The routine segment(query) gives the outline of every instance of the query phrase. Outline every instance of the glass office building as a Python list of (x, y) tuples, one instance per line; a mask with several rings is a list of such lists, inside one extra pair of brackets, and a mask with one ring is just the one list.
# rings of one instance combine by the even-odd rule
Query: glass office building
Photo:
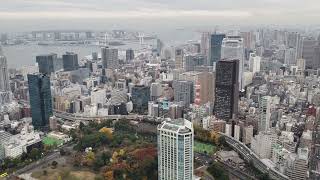
[(49, 119), (53, 114), (52, 101), (50, 84), (50, 80), (49, 76), (42, 74), (28, 74), (28, 82), (29, 88), (30, 102), (32, 118), (32, 123), (35, 129), (47, 131), (49, 123)]

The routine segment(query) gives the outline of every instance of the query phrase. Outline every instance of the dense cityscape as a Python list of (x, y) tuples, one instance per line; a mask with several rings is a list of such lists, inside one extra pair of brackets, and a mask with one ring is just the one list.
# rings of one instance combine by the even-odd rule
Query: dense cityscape
[[(1, 34), (1, 43), (3, 47), (0, 54), (0, 95), (1, 113), (0, 147), (1, 177), (11, 179), (157, 179), (165, 180), (178, 179), (290, 179), (294, 180), (319, 179), (320, 171), (319, 113), (320, 99), (319, 77), (320, 59), (320, 40), (318, 31), (309, 31), (261, 28), (248, 31), (226, 30), (199, 33), (199, 39), (174, 46), (168, 46), (155, 35), (146, 38), (149, 44), (145, 42), (145, 34), (120, 30), (106, 32), (84, 31), (35, 31), (12, 36), (5, 33)], [(65, 43), (78, 45), (85, 44), (99, 47), (100, 51), (80, 57), (74, 52), (40, 54), (35, 57), (34, 64), (13, 69), (8, 68), (5, 48), (21, 43), (26, 46), (31, 43), (41, 46), (61, 46)], [(135, 42), (135, 48), (122, 49), (124, 41)]]

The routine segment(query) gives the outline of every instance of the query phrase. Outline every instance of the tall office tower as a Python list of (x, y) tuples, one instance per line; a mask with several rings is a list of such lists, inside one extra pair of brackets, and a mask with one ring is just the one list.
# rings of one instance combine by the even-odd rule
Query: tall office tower
[(126, 61), (128, 62), (134, 59), (134, 50), (130, 49), (127, 49), (126, 52)]
[(216, 72), (215, 93), (215, 104), (214, 111), (217, 118), (222, 119), (229, 120), (237, 116), (238, 112), (239, 91), (239, 84), (238, 80), (239, 72), (239, 60), (220, 60), (222, 61), (218, 61), (216, 68)]
[(104, 68), (113, 69), (118, 69), (119, 67), (118, 54), (118, 50), (116, 49), (111, 49), (108, 47), (102, 47), (101, 50), (101, 55), (102, 63)]
[(49, 123), (49, 119), (53, 114), (52, 101), (50, 83), (50, 78), (48, 75), (42, 74), (28, 74), (28, 80), (29, 90), (30, 102), (32, 118), (32, 123), (35, 128), (40, 130), (44, 130), (44, 131), (48, 130)]
[(93, 61), (97, 61), (98, 59), (98, 53), (97, 52), (93, 52), (92, 55), (92, 59)]
[(253, 32), (240, 32), (240, 36), (243, 38), (244, 44), (244, 48), (246, 48), (248, 50), (253, 50), (255, 47), (255, 40)]
[(290, 180), (305, 180), (308, 175), (308, 156), (309, 152), (308, 148), (298, 148), (298, 150), (297, 154), (294, 154), (294, 153), (288, 158), (286, 168), (285, 175), (289, 177)]
[(250, 53), (249, 58), (249, 66), (250, 72), (257, 73), (255, 72), (260, 72), (261, 58), (262, 57), (258, 56), (254, 53)]
[(320, 179), (320, 138), (320, 108), (317, 108), (316, 111), (316, 118), (314, 124), (312, 128), (312, 144), (311, 148), (310, 155), (309, 169), (310, 179)]
[(239, 90), (245, 89), (244, 88), (243, 78), (244, 66), (244, 60), (245, 56), (244, 52), (243, 39), (239, 36), (229, 36), (225, 38), (224, 38), (222, 42), (221, 55), (221, 59), (230, 60), (238, 59), (239, 61)]
[(200, 49), (201, 54), (205, 56), (206, 59), (209, 58), (209, 47), (210, 37), (210, 33), (208, 32), (203, 32), (201, 36)]
[(131, 95), (133, 106), (133, 110), (134, 112), (143, 113), (147, 111), (148, 109), (148, 104), (150, 97), (150, 88), (146, 86), (140, 85), (135, 85), (137, 86), (133, 86), (131, 90)]
[(312, 65), (313, 69), (319, 69), (320, 67), (320, 44), (318, 45), (314, 48), (314, 51), (313, 61)]
[(259, 102), (259, 106), (260, 118), (258, 123), (258, 127), (259, 131), (268, 131), (270, 127), (271, 108), (271, 97), (269, 96), (264, 96), (260, 98)]
[(214, 98), (214, 73), (208, 72), (201, 72), (193, 71), (191, 72), (187, 72), (180, 74), (179, 79), (179, 80), (192, 81), (194, 85), (194, 96), (193, 98), (195, 102), (196, 103), (200, 105), (206, 104), (208, 102), (213, 102)]
[(317, 40), (315, 38), (311, 37), (304, 37), (302, 41), (302, 58), (306, 60), (306, 68), (309, 69), (313, 69), (313, 65), (315, 50), (316, 45), (317, 47)]
[(5, 56), (4, 56), (2, 52), (1, 47), (0, 48), (0, 105), (9, 103), (11, 100), (11, 96), (9, 80), (9, 75), (8, 71), (7, 60)]
[(162, 94), (162, 85), (159, 83), (152, 83), (150, 88), (151, 94), (150, 92), (151, 97), (151, 101), (154, 101), (158, 99)]
[(201, 54), (197, 54), (193, 55), (187, 55), (185, 58), (184, 67), (185, 71), (195, 71), (197, 67), (205, 65), (205, 57)]
[(285, 59), (284, 64), (286, 64), (290, 66), (291, 65), (296, 65), (297, 63), (296, 53), (296, 49), (292, 47), (288, 48), (285, 51)]
[(156, 44), (156, 49), (158, 56), (160, 56), (162, 51), (163, 45), (162, 41), (159, 39), (157, 39)]
[(209, 39), (209, 56), (207, 65), (212, 66), (220, 60), (221, 60), (221, 50), (222, 42), (225, 37), (225, 34), (211, 34), (210, 38)]
[(164, 121), (162, 124), (158, 125), (157, 131), (158, 159), (158, 180), (192, 180), (194, 167), (193, 166), (193, 154), (194, 134), (193, 125), (190, 121), (183, 119), (178, 119), (170, 121)]
[(6, 92), (10, 91), (9, 76), (8, 70), (7, 61), (6, 57), (2, 55), (1, 50), (0, 51), (0, 91), (5, 92)]
[(70, 71), (77, 70), (79, 68), (78, 59), (78, 55), (72, 52), (66, 52), (66, 54), (62, 55), (63, 63), (64, 72), (65, 71)]
[(303, 70), (304, 72), (306, 67), (305, 60), (304, 59), (297, 59), (297, 65), (299, 70), (303, 72)]
[(193, 83), (190, 81), (189, 81), (178, 80), (173, 82), (174, 96), (174, 101), (177, 102), (182, 102), (185, 107), (189, 107), (192, 102), (193, 104), (194, 100), (194, 90)]
[(175, 50), (175, 68), (178, 69), (183, 68), (183, 62), (184, 54), (183, 49), (177, 48)]
[(287, 39), (287, 44), (286, 42), (287, 47), (292, 47), (296, 49), (296, 58), (302, 58), (302, 39), (300, 34), (296, 32), (290, 32), (289, 34), (288, 32)]
[(57, 54), (51, 53), (52, 54), (42, 55), (36, 56), (36, 61), (38, 64), (40, 74), (41, 73), (50, 75), (50, 74), (60, 70), (63, 69), (63, 65), (62, 60), (57, 58)]

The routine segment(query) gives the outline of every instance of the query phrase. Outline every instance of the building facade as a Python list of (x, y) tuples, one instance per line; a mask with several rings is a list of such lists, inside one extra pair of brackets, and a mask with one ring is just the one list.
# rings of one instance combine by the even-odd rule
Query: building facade
[(50, 74), (60, 70), (63, 69), (63, 65), (62, 60), (57, 58), (57, 54), (51, 53), (52, 54), (42, 55), (36, 56), (36, 62), (38, 63), (39, 71), (39, 72), (43, 74), (47, 74), (50, 75)]
[(228, 61), (224, 60), (222, 60), (217, 63), (216, 77), (215, 88), (215, 105), (214, 110), (216, 117), (220, 119), (229, 120), (231, 119), (238, 114), (238, 110), (239, 90), (238, 92), (239, 86), (238, 78), (239, 72), (239, 61), (237, 60), (232, 60)]
[(173, 82), (174, 96), (174, 101), (177, 102), (182, 102), (185, 107), (189, 107), (190, 104), (193, 103), (194, 93), (193, 95), (194, 91), (193, 83), (190, 81), (189, 81), (178, 80)]
[(225, 37), (226, 37), (225, 34), (213, 34), (210, 36), (209, 49), (209, 53), (208, 64), (206, 65), (212, 66), (221, 59), (221, 52), (222, 42)]
[(78, 59), (78, 55), (74, 53), (70, 52), (65, 52), (67, 53), (62, 56), (63, 63), (63, 67), (64, 71), (70, 71), (77, 70), (79, 68)]
[(50, 83), (50, 79), (47, 75), (39, 74), (32, 74), (34, 75), (29, 74), (28, 77), (29, 92), (30, 98), (30, 102), (32, 118), (32, 123), (35, 129), (44, 130), (48, 130), (49, 123), (49, 119), (53, 114), (52, 101)]
[(164, 121), (162, 124), (158, 125), (157, 131), (158, 147), (158, 180), (193, 180), (193, 152), (194, 136), (193, 125), (190, 121), (183, 119), (178, 119), (171, 121)]
[(146, 86), (141, 85), (137, 85), (133, 87), (132, 88), (131, 97), (133, 105), (133, 111), (136, 112), (143, 113), (147, 111), (148, 109), (148, 104), (150, 97), (150, 88)]
[(102, 47), (101, 50), (101, 55), (102, 63), (104, 68), (113, 69), (117, 69), (119, 68), (118, 51), (117, 49), (111, 49), (108, 47)]
[(239, 90), (244, 89), (243, 82), (244, 63), (245, 53), (244, 55), (244, 50), (243, 39), (239, 36), (229, 36), (225, 38), (224, 38), (222, 42), (221, 53), (221, 59), (228, 60), (235, 60), (235, 59), (239, 60), (239, 77), (238, 75), (239, 83)]
[(126, 61), (128, 62), (134, 59), (134, 50), (130, 49), (127, 49), (126, 52)]

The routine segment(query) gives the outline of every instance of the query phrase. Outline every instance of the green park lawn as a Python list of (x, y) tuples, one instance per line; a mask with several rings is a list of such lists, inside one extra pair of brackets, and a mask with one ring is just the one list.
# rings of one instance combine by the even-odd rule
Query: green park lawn
[(57, 145), (59, 145), (64, 142), (61, 140), (60, 140), (53, 138), (47, 136), (47, 137), (44, 138), (43, 141), (44, 144), (50, 146)]
[(194, 151), (198, 153), (206, 153), (210, 155), (211, 155), (216, 152), (216, 147), (213, 145), (204, 143), (197, 141), (195, 141), (194, 144)]

